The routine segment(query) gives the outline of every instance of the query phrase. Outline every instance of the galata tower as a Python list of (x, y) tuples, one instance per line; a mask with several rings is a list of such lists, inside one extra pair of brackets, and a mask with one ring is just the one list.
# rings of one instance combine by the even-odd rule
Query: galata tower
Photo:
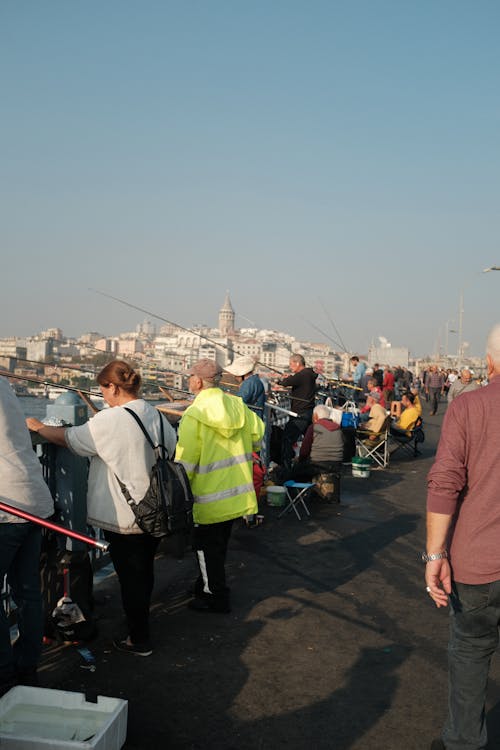
[(224, 303), (219, 312), (219, 323), (218, 327), (221, 335), (226, 336), (233, 332), (234, 332), (235, 314), (230, 301), (229, 292), (226, 292)]

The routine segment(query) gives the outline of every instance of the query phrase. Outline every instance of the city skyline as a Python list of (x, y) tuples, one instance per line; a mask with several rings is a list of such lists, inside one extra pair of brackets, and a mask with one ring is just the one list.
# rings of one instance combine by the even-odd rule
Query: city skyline
[[(218, 320), (216, 324), (202, 323), (193, 323), (191, 327), (184, 325), (178, 321), (168, 320), (149, 311), (116, 298), (115, 302), (133, 310), (133, 315), (137, 315), (138, 310), (147, 316), (139, 322), (137, 318), (132, 326), (124, 330), (106, 331), (101, 329), (80, 331), (76, 333), (68, 333), (60, 326), (51, 326), (46, 330), (40, 329), (18, 336), (11, 334), (0, 336), (0, 340), (9, 338), (30, 339), (42, 337), (52, 331), (58, 331), (65, 339), (78, 341), (91, 334), (99, 334), (102, 339), (115, 339), (138, 335), (146, 339), (148, 335), (155, 337), (166, 334), (161, 329), (178, 328), (177, 334), (183, 332), (197, 334), (205, 329), (214, 333), (218, 331), (224, 336), (234, 327), (234, 334), (251, 336), (253, 330), (260, 334), (270, 331), (272, 339), (274, 334), (286, 336), (308, 345), (325, 344), (340, 355), (344, 353), (366, 355), (370, 348), (399, 347), (408, 348), (411, 357), (440, 359), (444, 357), (458, 355), (458, 338), (454, 349), (451, 334), (458, 334), (459, 330), (452, 328), (449, 320), (438, 333), (434, 350), (422, 353), (415, 353), (407, 342), (393, 342), (383, 335), (373, 337), (364, 350), (346, 348), (342, 336), (326, 308), (322, 305), (328, 324), (324, 328), (331, 327), (331, 333), (321, 328), (311, 321), (307, 321), (317, 335), (306, 337), (295, 336), (289, 331), (276, 329), (269, 326), (257, 327), (253, 321), (238, 314), (231, 306), (229, 291), (227, 289), (224, 302), (218, 311)], [(462, 356), (482, 357), (484, 353), (471, 352), (470, 343), (462, 338), (463, 349)], [(231, 310), (231, 326), (226, 326), (224, 322), (228, 303)], [(491, 270), (500, 271), (499, 267), (483, 269), (483, 273)], [(102, 296), (111, 297), (102, 292), (96, 292)], [(246, 324), (237, 325), (238, 319)], [(206, 319), (214, 318), (213, 314)]]
[(27, 3), (0, 6), (0, 70), (3, 98), (0, 138), (2, 169), (0, 212), (3, 285), (0, 307), (0, 336), (22, 335), (59, 324), (69, 336), (88, 330), (127, 331), (138, 321), (132, 311), (90, 291), (97, 288), (188, 327), (203, 323), (213, 326), (226, 288), (235, 302), (238, 328), (250, 320), (258, 327), (284, 330), (299, 339), (315, 339), (337, 327), (348, 350), (362, 352), (380, 335), (420, 356), (444, 347), (457, 351), (459, 317), (470, 354), (482, 355), (488, 330), (499, 320), (500, 273), (481, 274), (484, 268), (500, 264), (499, 173), (500, 4), (489, 0), (474, 6), (464, 0), (411, 3), (361, 0), (356, 6), (334, 1), (233, 4), (220, 0), (206, 5), (150, 0), (140, 5), (129, 1)]

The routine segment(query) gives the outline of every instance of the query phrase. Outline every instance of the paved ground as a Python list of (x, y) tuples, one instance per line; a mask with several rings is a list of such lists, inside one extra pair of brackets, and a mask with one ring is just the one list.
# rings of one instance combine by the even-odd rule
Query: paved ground
[[(267, 508), (265, 525), (252, 531), (238, 525), (232, 538), (228, 571), (233, 592), (233, 611), (230, 616), (187, 611), (184, 594), (195, 573), (191, 557), (180, 563), (167, 555), (158, 560), (152, 619), (155, 649), (153, 657), (145, 659), (110, 651), (110, 637), (121, 625), (121, 612), (114, 575), (98, 588), (100, 636), (90, 645), (97, 659), (97, 670), (90, 674), (74, 647), (51, 648), (45, 652), (41, 677), (45, 686), (73, 690), (95, 689), (100, 694), (123, 697), (129, 700), (129, 723), (126, 750), (300, 750), (308, 748), (342, 750), (425, 749), (439, 732), (445, 714), (447, 613), (435, 609), (425, 593), (420, 555), (424, 540), (425, 478), (432, 461), (442, 417), (424, 417), (426, 437), (422, 456), (414, 460), (396, 456), (387, 470), (374, 471), (368, 480), (345, 477), (342, 500), (349, 505), (339, 513), (331, 506), (313, 504), (311, 519), (300, 522), (291, 514), (278, 521), (276, 509)], [(500, 747), (500, 673), (497, 663), (493, 668), (490, 689), (490, 747)]]

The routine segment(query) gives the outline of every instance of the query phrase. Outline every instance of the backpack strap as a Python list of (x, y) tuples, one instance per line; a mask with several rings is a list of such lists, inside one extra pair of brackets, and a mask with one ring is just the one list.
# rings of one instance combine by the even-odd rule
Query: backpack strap
[(138, 415), (132, 410), (126, 407), (123, 408), (130, 414), (131, 414), (141, 429), (147, 441), (153, 450), (161, 448), (162, 452), (162, 457), (165, 457), (166, 449), (164, 443), (164, 433), (163, 420), (161, 414), (159, 414), (160, 424), (160, 445), (155, 446), (151, 438)]
[[(132, 415), (142, 431), (147, 441), (156, 454), (156, 451), (161, 448), (162, 454), (162, 458), (164, 458), (167, 452), (164, 443), (164, 435), (163, 420), (160, 413), (159, 415), (160, 419), (160, 426), (161, 444), (156, 447), (138, 415), (132, 410), (126, 407), (123, 408)], [(121, 490), (127, 502), (131, 506), (136, 505), (126, 486), (119, 478), (115, 473), (115, 475)]]

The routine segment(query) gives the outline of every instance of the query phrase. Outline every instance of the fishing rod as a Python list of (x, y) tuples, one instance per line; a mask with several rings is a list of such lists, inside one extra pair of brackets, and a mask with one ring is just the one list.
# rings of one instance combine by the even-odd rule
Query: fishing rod
[(31, 514), (25, 511), (21, 510), (3, 502), (0, 502), (0, 510), (36, 524), (43, 527), (62, 534), (85, 543), (96, 548), (106, 552), (109, 546), (109, 542), (94, 539), (93, 537), (68, 529), (68, 528)]
[(23, 376), (14, 374), (7, 371), (0, 370), (0, 375), (9, 379), (21, 380), (27, 382), (32, 382), (49, 387), (59, 388), (77, 393), (78, 394), (82, 393), (92, 397), (101, 397), (98, 393), (62, 384), (52, 381), (47, 381), (40, 378)]
[[(234, 353), (233, 349), (193, 330), (176, 323), (146, 309), (128, 302), (122, 299), (101, 291), (89, 287), (89, 290), (102, 296), (120, 303), (129, 308), (134, 309), (184, 331), (207, 341), (215, 346)], [(286, 373), (258, 360), (255, 360), (255, 364), (258, 364), (282, 376)], [(307, 401), (296, 396), (295, 400), (302, 401)]]
[[(82, 372), (89, 371), (93, 369), (96, 370), (95, 365), (84, 366), (80, 365), (74, 365), (65, 363), (53, 362), (43, 362), (39, 360), (34, 360), (10, 355), (6, 355), (5, 359), (8, 358), (20, 362), (24, 362), (37, 365), (39, 367), (51, 367), (57, 369), (68, 369)], [(95, 375), (95, 372), (91, 373)]]
[(340, 333), (337, 328), (326, 307), (320, 298), (318, 298), (321, 305), (322, 305), (323, 309), (333, 328), (340, 341), (340, 342), (345, 353), (350, 353), (348, 349), (346, 347), (340, 334)]
[[(234, 350), (230, 347), (215, 341), (205, 335), (171, 321), (161, 316), (146, 309), (104, 292), (91, 288), (90, 291), (120, 303), (129, 308), (134, 309), (184, 331), (207, 341), (215, 346), (234, 353)], [(254, 363), (273, 371), (280, 375), (284, 375), (284, 372), (257, 360)]]
[(333, 339), (333, 338), (321, 329), (306, 318), (302, 315), (302, 319), (306, 322), (312, 327), (316, 330), (322, 335), (329, 340), (336, 346), (343, 348), (341, 344)]
[[(156, 367), (156, 372), (161, 375), (170, 374), (185, 376), (186, 372), (180, 372), (176, 370), (166, 368)], [(142, 383), (146, 385), (157, 386), (161, 391), (164, 386), (160, 386), (157, 381), (144, 378), (141, 374)], [(100, 349), (89, 344), (85, 344), (85, 348), (95, 351), (101, 354), (109, 354), (116, 358), (116, 353), (108, 352), (104, 352)], [(168, 386), (168, 390), (173, 390), (180, 393), (188, 395), (192, 395), (189, 391), (173, 386)], [(127, 356), (127, 359), (137, 361), (139, 367), (141, 367), (141, 361), (135, 358)]]
[[(50, 367), (56, 369), (70, 369), (79, 372), (91, 372), (94, 377), (98, 368), (94, 365), (74, 365), (58, 363), (48, 363), (9, 355), (9, 358), (21, 362), (36, 364), (40, 367)], [(163, 368), (159, 368), (160, 374), (172, 373), (181, 375), (185, 374)], [(149, 385), (157, 385), (160, 390), (163, 388), (154, 381), (142, 378), (142, 383)], [(174, 390), (189, 395), (189, 391), (177, 388), (173, 386), (169, 386), (169, 390)], [(86, 344), (84, 348), (89, 348), (101, 354), (106, 353), (101, 350)], [(76, 390), (80, 393), (89, 393), (78, 387)], [(64, 385), (53, 383), (54, 386), (64, 388)], [(99, 396), (100, 394), (91, 392), (90, 395)]]

